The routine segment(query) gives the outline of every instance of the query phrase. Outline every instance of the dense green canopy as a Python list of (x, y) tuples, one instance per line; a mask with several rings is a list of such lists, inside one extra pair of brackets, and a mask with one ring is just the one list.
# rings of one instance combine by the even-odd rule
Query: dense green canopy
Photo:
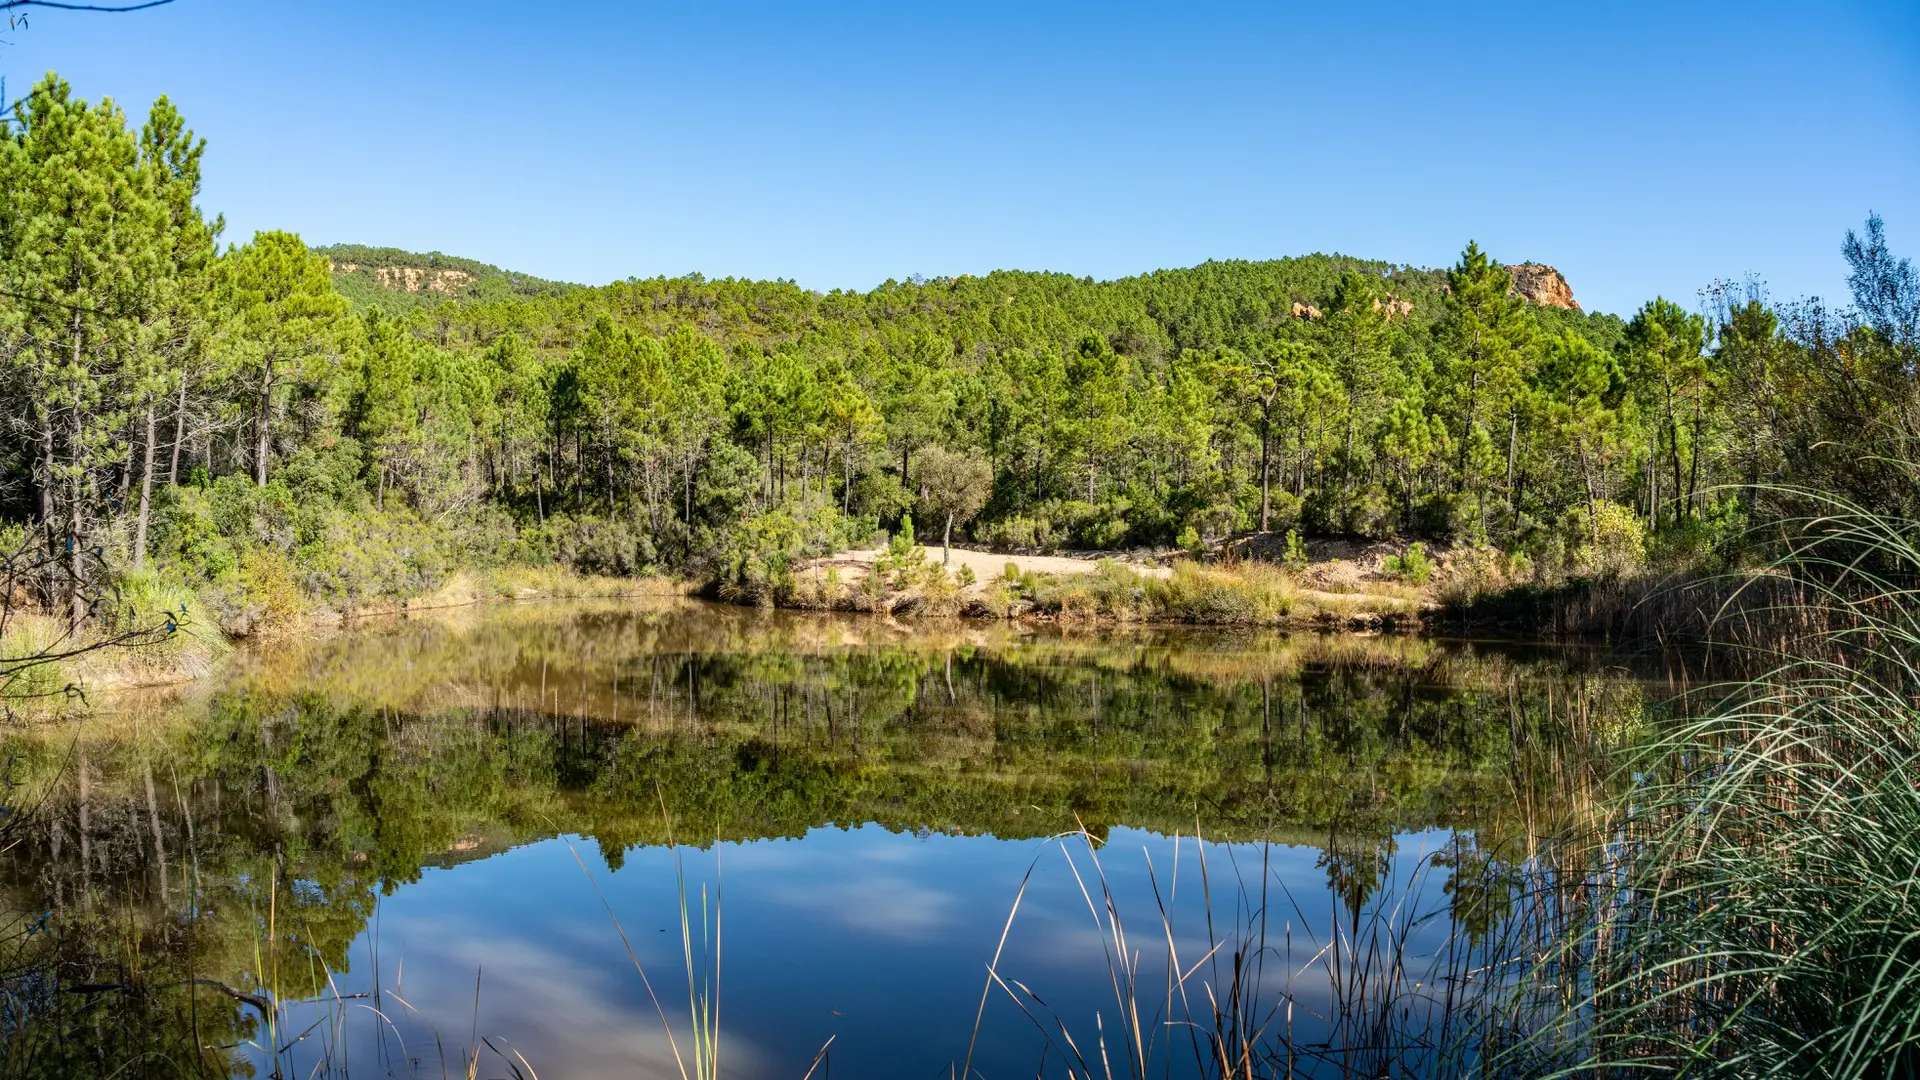
[[(1334, 255), (1208, 263), (1108, 282), (1015, 270), (820, 293), (787, 282), (655, 277), (587, 288), (538, 281), (458, 258), (345, 246), (314, 252), (289, 233), (266, 232), (221, 253), (196, 201), (201, 147), (164, 99), (140, 133), (113, 104), (88, 105), (52, 76), (26, 98), (0, 152), (0, 411), (10, 432), (0, 464), (0, 517), (162, 568), (197, 588), (256, 596), (278, 583), (332, 601), (418, 592), (458, 565), (557, 560), (595, 572), (678, 571), (774, 591), (796, 558), (860, 542), (914, 514), (962, 538), (1008, 550), (1212, 545), (1251, 530), (1378, 538), (1422, 536), (1497, 547), (1509, 574), (1613, 573), (1662, 555), (1710, 558), (1748, 523), (1782, 511), (1734, 484), (1785, 479), (1883, 506), (1911, 508), (1914, 483), (1879, 452), (1914, 437), (1915, 351), (1907, 292), (1876, 220), (1850, 246), (1861, 310), (1840, 315), (1710, 288), (1699, 312), (1656, 298), (1627, 320), (1526, 300), (1509, 270), (1473, 244), (1444, 272)], [(954, 503), (951, 478), (985, 472), (985, 492)]]

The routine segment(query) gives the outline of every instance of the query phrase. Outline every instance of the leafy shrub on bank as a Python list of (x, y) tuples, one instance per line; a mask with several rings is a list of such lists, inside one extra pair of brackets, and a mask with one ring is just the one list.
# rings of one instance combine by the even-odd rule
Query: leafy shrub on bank
[(795, 571), (802, 563), (857, 544), (874, 532), (873, 519), (843, 515), (832, 503), (816, 502), (806, 505), (784, 507), (752, 516), (723, 532), (706, 535), (706, 575), (723, 598), (760, 603), (777, 603), (794, 595)]
[(1423, 543), (1415, 542), (1407, 547), (1402, 555), (1387, 557), (1384, 562), (1384, 569), (1386, 573), (1416, 585), (1423, 585), (1433, 577), (1434, 565)]
[(1567, 513), (1563, 530), (1566, 541), (1566, 567), (1572, 573), (1603, 577), (1625, 577), (1643, 570), (1647, 564), (1647, 537), (1643, 521), (1635, 511), (1613, 502), (1597, 503), (1597, 514), (1590, 515), (1584, 506), (1574, 508)]

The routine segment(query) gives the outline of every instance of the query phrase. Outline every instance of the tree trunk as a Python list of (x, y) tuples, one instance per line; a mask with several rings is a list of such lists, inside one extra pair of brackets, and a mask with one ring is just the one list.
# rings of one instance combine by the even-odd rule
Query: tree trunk
[(82, 538), (82, 524), (79, 485), (80, 481), (76, 479), (74, 489), (70, 494), (67, 548), (69, 607), (69, 633), (75, 633), (86, 620), (88, 613), (88, 604), (84, 582), (85, 571), (81, 556)]
[(1477, 419), (1477, 393), (1479, 373), (1476, 367), (1469, 380), (1469, 393), (1463, 418), (1462, 435), (1459, 449), (1456, 482), (1456, 492), (1464, 485), (1468, 454), (1473, 426)]
[(1510, 535), (1517, 531), (1517, 514), (1518, 496), (1515, 481), (1515, 472), (1517, 453), (1517, 433), (1518, 415), (1517, 408), (1510, 409), (1510, 424), (1509, 449), (1506, 476), (1506, 480)]
[(138, 511), (133, 542), (132, 563), (134, 570), (144, 569), (154, 471), (156, 419), (153, 403), (149, 400), (145, 414), (145, 443)]
[(947, 566), (950, 560), (951, 534), (954, 516), (950, 510), (946, 515), (943, 539), (943, 555), (942, 566)]
[(270, 417), (273, 386), (273, 359), (269, 355), (264, 364), (262, 382), (255, 422), (256, 429), (254, 475), (256, 485), (263, 487), (266, 481), (267, 464), (270, 442)]
[(1649, 517), (1651, 530), (1657, 532), (1660, 524), (1659, 513), (1659, 490), (1660, 464), (1658, 454), (1658, 435), (1656, 430), (1653, 443), (1649, 450), (1648, 468), (1649, 498)]
[(187, 380), (183, 373), (176, 408), (174, 435), (171, 449), (168, 478), (169, 487), (178, 484), (178, 468), (184, 436), (184, 429), (186, 414)]
[(1702, 422), (1698, 406), (1696, 406), (1692, 425), (1692, 449), (1689, 462), (1689, 474), (1687, 488), (1687, 502), (1690, 509), (1694, 508), (1698, 498), (1698, 480), (1701, 442), (1700, 431)]
[(161, 899), (161, 910), (165, 911), (170, 887), (165, 849), (163, 828), (157, 805), (157, 799), (152, 777), (151, 761), (145, 763), (143, 772), (148, 814), (148, 822), (153, 841), (154, 861), (158, 870)]
[[(77, 632), (88, 612), (84, 594), (81, 555), (83, 524), (81, 519), (84, 475), (80, 467), (85, 463), (80, 459), (81, 435), (81, 415), (77, 407), (70, 409), (69, 451), (73, 458), (73, 473), (68, 492), (68, 532), (66, 544), (68, 579), (69, 633)], [(83, 338), (80, 311), (74, 314), (72, 362), (76, 370), (80, 366), (83, 349)]]
[(53, 523), (54, 510), (53, 501), (53, 465), (54, 453), (53, 418), (49, 415), (44, 419), (39, 442), (39, 463), (35, 477), (38, 489), (38, 515), (40, 524), (50, 529)]
[(1270, 530), (1270, 467), (1271, 445), (1271, 405), (1263, 405), (1261, 443), (1261, 492), (1260, 531), (1264, 533)]
[(1584, 441), (1576, 439), (1576, 451), (1580, 466), (1588, 513), (1590, 541), (1597, 544), (1599, 538), (1597, 512), (1597, 503), (1589, 458)]

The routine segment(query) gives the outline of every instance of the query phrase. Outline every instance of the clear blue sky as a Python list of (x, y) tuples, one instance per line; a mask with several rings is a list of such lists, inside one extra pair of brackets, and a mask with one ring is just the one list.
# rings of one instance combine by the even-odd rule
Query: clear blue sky
[(460, 254), (543, 276), (593, 283), (666, 273), (790, 278), (818, 289), (1010, 267), (1112, 277), (1206, 260), (1330, 251), (1442, 266), (1472, 237), (1502, 260), (1554, 263), (1589, 308), (1626, 312), (1657, 292), (1689, 304), (1709, 279), (1759, 274), (1778, 296), (1843, 293), (1842, 233), (1878, 209), (1897, 250), (1920, 257), (1920, 1), (1802, 3), (1412, 4), (675, 3), (671, 4), (179, 0), (156, 10), (115, 17), (40, 11), (0, 49), (11, 95), (52, 67), (89, 99), (111, 95), (137, 113), (164, 91), (210, 141), (204, 204), (226, 215), (233, 241), (276, 226), (318, 243), (350, 241)]

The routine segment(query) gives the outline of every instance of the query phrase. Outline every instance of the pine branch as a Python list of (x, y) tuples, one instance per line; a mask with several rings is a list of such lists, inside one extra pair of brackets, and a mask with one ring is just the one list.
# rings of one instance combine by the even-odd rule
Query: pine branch
[(0, 0), (0, 11), (8, 11), (21, 8), (36, 7), (59, 10), (113, 13), (131, 12), (165, 5), (174, 0), (148, 0), (144, 2), (118, 5), (108, 4), (84, 4), (61, 2), (57, 0)]

